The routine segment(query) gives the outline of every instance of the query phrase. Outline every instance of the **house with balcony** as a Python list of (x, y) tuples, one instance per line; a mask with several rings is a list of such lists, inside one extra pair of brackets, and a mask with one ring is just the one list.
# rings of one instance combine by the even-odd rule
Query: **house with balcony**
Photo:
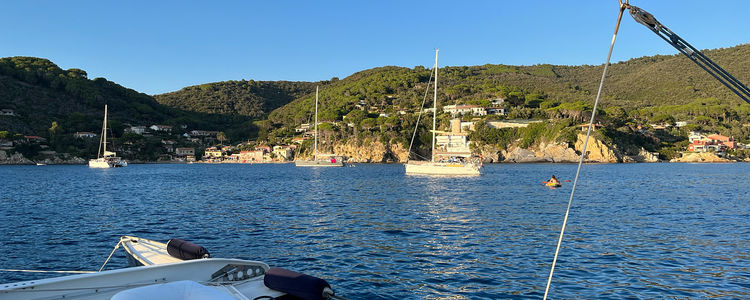
[(487, 115), (506, 115), (506, 111), (505, 108), (501, 107), (490, 107), (485, 109)]
[(223, 158), (223, 154), (221, 150), (215, 147), (208, 147), (210, 148), (206, 148), (204, 152), (204, 158), (207, 159), (219, 159)]
[(46, 142), (46, 139), (42, 137), (38, 136), (30, 136), (26, 135), (28, 136), (24, 136), (25, 142), (30, 143), (34, 143), (38, 144), (39, 143)]
[(148, 128), (152, 130), (152, 131), (159, 132), (171, 132), (173, 127), (168, 125), (153, 125)]
[(284, 161), (288, 161), (293, 159), (293, 154), (294, 152), (292, 147), (285, 145), (278, 145), (273, 147), (273, 152), (272, 152), (279, 160)]
[(262, 150), (254, 150), (252, 151), (241, 151), (239, 154), (239, 162), (242, 163), (252, 163), (263, 162), (265, 161), (264, 156), (265, 152)]
[(97, 134), (90, 132), (77, 132), (72, 135), (76, 138), (93, 138), (97, 137)]
[(179, 157), (195, 156), (195, 150), (194, 148), (182, 147), (177, 147), (179, 148), (175, 148), (175, 154)]
[(132, 133), (142, 135), (146, 132), (147, 127), (145, 126), (131, 126), (127, 128), (125, 128), (124, 132), (127, 133)]
[(463, 122), (457, 118), (450, 121), (451, 128), (451, 132), (440, 132), (440, 134), (435, 137), (436, 153), (437, 156), (446, 157), (471, 157), (472, 153), (470, 147), (471, 142), (469, 141), (468, 136), (473, 126), (473, 122)]
[(688, 151), (695, 152), (707, 152), (711, 151), (718, 152), (723, 152), (729, 149), (734, 149), (738, 148), (738, 144), (733, 137), (729, 137), (717, 134), (714, 134), (706, 136), (698, 132), (690, 132), (689, 136), (689, 140)]
[(267, 145), (260, 145), (255, 147), (255, 150), (260, 150), (264, 152), (265, 153), (271, 153), (273, 149), (272, 148), (271, 146)]
[(308, 123), (303, 123), (305, 124), (301, 124), (299, 127), (295, 128), (295, 132), (298, 133), (307, 132), (310, 128), (310, 124)]
[(192, 137), (215, 137), (218, 135), (219, 131), (213, 131), (197, 130), (193, 130), (189, 132), (189, 135)]
[(706, 137), (707, 139), (716, 144), (726, 146), (727, 149), (734, 149), (738, 148), (738, 147), (737, 143), (733, 137), (729, 137), (717, 134), (713, 134)]
[(484, 116), (488, 114), (485, 108), (477, 105), (447, 105), (443, 107), (443, 112), (449, 113), (453, 116), (467, 115), (480, 116)]

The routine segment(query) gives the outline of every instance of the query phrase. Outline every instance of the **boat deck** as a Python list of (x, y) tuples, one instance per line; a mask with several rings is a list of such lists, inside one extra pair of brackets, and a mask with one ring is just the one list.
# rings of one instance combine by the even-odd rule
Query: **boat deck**
[(131, 264), (148, 266), (149, 265), (156, 265), (180, 262), (183, 260), (170, 256), (167, 251), (167, 245), (164, 243), (154, 241), (130, 236), (122, 236), (121, 241), (122, 245), (125, 249), (128, 255), (128, 259), (131, 260)]

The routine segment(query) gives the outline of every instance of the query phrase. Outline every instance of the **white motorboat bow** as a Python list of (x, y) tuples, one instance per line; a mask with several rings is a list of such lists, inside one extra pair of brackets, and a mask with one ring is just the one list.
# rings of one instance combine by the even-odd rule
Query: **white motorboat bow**
[[(288, 295), (296, 299), (344, 299), (335, 295), (326, 280), (280, 268), (271, 268), (263, 262), (235, 259), (206, 258), (210, 256), (205, 248), (183, 240), (173, 239), (166, 244), (130, 236), (122, 236), (115, 249), (121, 245), (125, 248), (130, 260), (138, 262), (143, 266), (44, 279), (4, 284), (0, 285), (0, 299), (115, 299), (120, 300), (149, 299), (274, 299)], [(164, 253), (173, 256), (171, 260), (165, 257)]]

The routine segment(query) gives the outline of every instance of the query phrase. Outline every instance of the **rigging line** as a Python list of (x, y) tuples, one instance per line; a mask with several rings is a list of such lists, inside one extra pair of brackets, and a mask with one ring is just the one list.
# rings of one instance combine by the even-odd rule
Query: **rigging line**
[(68, 270), (36, 270), (16, 269), (0, 269), (0, 271), (9, 272), (17, 272), (38, 273), (67, 273), (82, 274), (95, 273), (98, 271), (90, 271)]
[(101, 272), (106, 265), (109, 261), (114, 253), (120, 246), (122, 242), (122, 240), (120, 240), (115, 246), (113, 250), (112, 250), (110, 254), (104, 263), (100, 268), (98, 271), (99, 272)]
[(629, 6), (627, 1), (624, 3), (620, 2), (619, 14), (617, 20), (609, 51), (604, 67), (603, 72), (597, 94), (593, 108), (584, 144), (570, 195), (558, 240), (545, 291), (543, 299), (547, 299), (548, 294), (558, 256), (567, 222), (575, 191), (579, 177), (580, 171), (584, 160), (586, 156), (586, 150), (591, 133), (597, 108), (600, 98), (605, 80), (607, 71), (609, 65), (615, 42), (624, 11)]
[[(409, 150), (408, 153), (411, 154), (411, 151), (416, 134), (417, 130), (418, 130), (419, 122), (420, 121), (424, 105), (426, 101), (427, 97), (429, 91), (430, 83), (432, 80), (433, 72), (435, 67), (434, 65), (432, 70), (431, 68), (430, 76), (428, 80), (427, 87), (424, 94), (423, 101), (419, 109), (420, 113), (418, 114), (418, 118), (415, 125), (415, 129), (409, 146)], [(408, 160), (408, 155), (407, 157), (407, 162)], [(415, 155), (419, 156), (418, 154)]]

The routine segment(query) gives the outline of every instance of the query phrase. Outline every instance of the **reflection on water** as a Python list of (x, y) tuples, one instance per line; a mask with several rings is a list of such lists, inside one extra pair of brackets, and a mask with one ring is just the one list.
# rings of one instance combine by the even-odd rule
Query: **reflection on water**
[[(402, 165), (358, 165), (354, 168), (298, 168), (291, 165), (191, 165), (134, 165), (120, 169), (91, 170), (84, 166), (0, 167), (0, 178), (7, 179), (0, 197), (0, 223), (13, 225), (0, 227), (0, 253), (4, 254), (1, 268), (64, 270), (90, 270), (99, 267), (121, 235), (130, 234), (164, 241), (175, 236), (205, 245), (214, 256), (252, 259), (326, 278), (340, 294), (355, 299), (386, 298), (449, 298), (453, 299), (540, 298), (543, 291), (571, 185), (551, 190), (540, 184), (553, 173), (562, 180), (573, 179), (575, 165), (487, 165), (483, 177), (455, 177), (404, 176)], [(750, 165), (630, 164), (584, 166), (551, 290), (552, 298), (667, 298), (750, 297), (750, 205), (747, 199), (750, 186), (733, 184), (750, 171)], [(0, 283), (39, 278), (45, 274), (0, 273)], [(119, 251), (108, 265), (113, 268), (126, 266), (124, 256)]]

